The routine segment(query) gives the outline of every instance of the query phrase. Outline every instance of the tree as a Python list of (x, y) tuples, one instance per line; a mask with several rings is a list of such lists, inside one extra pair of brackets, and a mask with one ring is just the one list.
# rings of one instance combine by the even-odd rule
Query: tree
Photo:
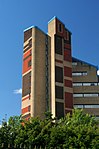
[(0, 129), (0, 147), (3, 142), (6, 145), (3, 147), (7, 148), (7, 145), (11, 143), (12, 147), (17, 144), (17, 148), (23, 147), (24, 147), (24, 144), (27, 147), (31, 146), (34, 147), (35, 145), (39, 147), (42, 146), (43, 149), (46, 146), (47, 149), (58, 147), (56, 148), (67, 149), (79, 149), (77, 148), (86, 149), (98, 149), (99, 147), (99, 121), (96, 121), (94, 117), (92, 117), (88, 114), (86, 114), (81, 110), (74, 109), (72, 113), (72, 115), (68, 114), (63, 118), (59, 119), (61, 120), (56, 121), (53, 119), (51, 113), (47, 113), (46, 115), (48, 116), (43, 120), (38, 119), (40, 118), (31, 118), (30, 120), (26, 121), (27, 120), (22, 120), (21, 116), (17, 117), (19, 116), (10, 117), (8, 124), (5, 122)]
[(69, 114), (66, 115), (65, 118), (60, 119), (57, 125), (53, 129), (52, 127), (51, 136), (50, 146), (55, 147), (58, 143), (58, 147), (63, 148), (68, 148), (68, 147), (72, 149), (72, 148), (75, 149), (80, 148), (85, 149), (92, 148), (97, 149), (99, 146), (99, 130), (97, 122), (94, 117), (92, 117), (88, 114), (83, 113), (83, 111), (82, 110), (74, 109), (72, 115), (72, 116)]

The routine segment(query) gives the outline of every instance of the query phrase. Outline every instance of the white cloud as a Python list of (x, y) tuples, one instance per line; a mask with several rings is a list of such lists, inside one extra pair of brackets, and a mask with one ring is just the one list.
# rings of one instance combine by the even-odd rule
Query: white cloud
[(97, 70), (97, 75), (99, 75), (99, 70)]
[(22, 94), (22, 89), (21, 88), (19, 89), (14, 90), (14, 94)]

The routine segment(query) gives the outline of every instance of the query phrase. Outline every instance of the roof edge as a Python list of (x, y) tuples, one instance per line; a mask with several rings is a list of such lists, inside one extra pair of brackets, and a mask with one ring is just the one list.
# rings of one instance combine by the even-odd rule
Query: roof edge
[(75, 60), (86, 64), (96, 68), (98, 71), (98, 66), (96, 66), (92, 64), (79, 59), (74, 57), (72, 57), (72, 59), (76, 59)]

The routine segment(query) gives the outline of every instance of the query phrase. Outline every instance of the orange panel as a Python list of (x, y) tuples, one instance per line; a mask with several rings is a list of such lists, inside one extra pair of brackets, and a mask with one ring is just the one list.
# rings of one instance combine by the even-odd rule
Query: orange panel
[(31, 49), (29, 50), (24, 54), (23, 55), (23, 59), (30, 55), (31, 53)]
[(28, 112), (30, 112), (30, 106), (28, 106), (22, 109), (22, 114), (24, 114)]
[(28, 62), (31, 60), (31, 56), (29, 57), (25, 60), (23, 62), (23, 73), (24, 73), (31, 69), (31, 66), (28, 66)]

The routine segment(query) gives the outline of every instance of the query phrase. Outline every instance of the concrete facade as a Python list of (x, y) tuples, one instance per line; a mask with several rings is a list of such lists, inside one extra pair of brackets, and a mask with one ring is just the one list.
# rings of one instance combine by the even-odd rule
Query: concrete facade
[(99, 117), (99, 78), (97, 74), (97, 67), (72, 57), (71, 40), (71, 33), (57, 17), (53, 17), (48, 23), (48, 34), (45, 33), (37, 27), (35, 26), (29, 28), (24, 31), (24, 36), (23, 59), (22, 82), (22, 114), (23, 118), (27, 119), (38, 116), (43, 119), (44, 119), (46, 111), (50, 111), (54, 117), (58, 118), (58, 119), (62, 117), (69, 112), (71, 114), (73, 107), (78, 108), (83, 108), (85, 112), (95, 116)]
[(55, 17), (49, 22), (48, 23), (48, 34), (47, 34), (42, 31), (37, 27), (34, 26), (24, 31), (24, 41), (23, 60), (23, 64), (22, 85), (22, 112), (23, 118), (29, 119), (27, 118), (38, 116), (43, 119), (44, 118), (44, 114), (46, 111), (50, 111), (53, 115), (53, 117), (57, 117), (58, 118), (62, 117), (67, 113), (72, 111), (73, 107), (73, 99), (72, 78), (72, 67), (71, 46), (71, 34), (69, 30), (65, 28), (65, 25), (59, 20)]
[(80, 60), (76, 59), (77, 58), (72, 58), (72, 67), (73, 83), (73, 89), (74, 103), (74, 107), (77, 108), (83, 108), (85, 112), (90, 114), (92, 115), (96, 115), (94, 116), (99, 117), (99, 78), (97, 74), (97, 67)]

